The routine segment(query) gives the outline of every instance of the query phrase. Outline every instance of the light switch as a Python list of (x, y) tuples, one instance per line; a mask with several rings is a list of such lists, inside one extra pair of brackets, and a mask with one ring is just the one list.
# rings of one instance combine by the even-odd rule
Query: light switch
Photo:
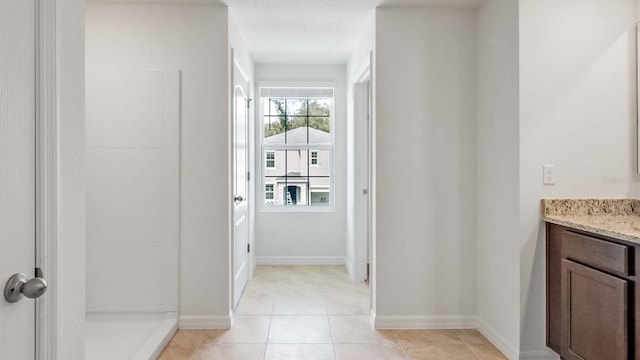
[(551, 164), (545, 164), (547, 165), (543, 165), (543, 184), (546, 185), (554, 185), (556, 181), (556, 166)]

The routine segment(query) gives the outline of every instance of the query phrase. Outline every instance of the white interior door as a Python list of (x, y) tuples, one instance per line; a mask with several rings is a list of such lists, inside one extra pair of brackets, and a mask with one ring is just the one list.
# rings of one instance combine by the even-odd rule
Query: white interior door
[(248, 79), (234, 61), (233, 116), (233, 123), (234, 135), (233, 146), (234, 182), (233, 186), (234, 190), (234, 266), (234, 308), (237, 307), (240, 297), (248, 280), (249, 272), (248, 223), (248, 201), (247, 197), (248, 181), (247, 171), (248, 167), (248, 110), (249, 104), (248, 93)]
[(370, 261), (369, 257), (370, 222), (369, 224), (370, 201), (370, 92), (369, 81), (365, 80), (354, 84), (355, 115), (354, 120), (354, 167), (354, 179), (355, 189), (354, 212), (354, 220), (355, 224), (354, 229), (355, 240), (354, 249), (354, 280), (359, 281), (364, 281), (367, 277), (367, 265)]
[[(25, 273), (29, 279), (34, 276), (35, 261), (36, 171), (35, 155), (36, 137), (36, 124), (35, 69), (36, 65), (35, 42), (36, 15), (35, 0), (0, 0), (0, 256), (0, 279), (3, 289), (11, 276), (16, 273)], [(0, 301), (0, 359), (35, 359), (35, 301), (24, 297), (16, 302), (10, 303), (3, 297)], [(13, 292), (21, 291), (20, 287), (13, 287)]]

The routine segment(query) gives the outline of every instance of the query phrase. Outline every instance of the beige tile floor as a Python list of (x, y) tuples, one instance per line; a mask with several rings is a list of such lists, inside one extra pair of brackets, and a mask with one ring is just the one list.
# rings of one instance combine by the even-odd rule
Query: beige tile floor
[(232, 330), (179, 330), (160, 357), (161, 360), (206, 359), (219, 360), (379, 360), (393, 359), (450, 360), (499, 360), (507, 359), (476, 330), (373, 330), (369, 324), (368, 309), (370, 304), (367, 285), (351, 281), (344, 266), (258, 266), (252, 279), (248, 283), (237, 311)]

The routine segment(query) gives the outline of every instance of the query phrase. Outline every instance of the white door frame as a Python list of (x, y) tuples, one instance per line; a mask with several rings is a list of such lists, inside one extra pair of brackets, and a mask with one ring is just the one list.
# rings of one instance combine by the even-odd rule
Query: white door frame
[[(247, 146), (246, 171), (250, 173), (254, 173), (250, 168), (251, 147), (250, 149), (250, 126), (253, 116), (251, 112), (251, 79), (237, 59), (235, 50), (231, 47), (230, 52), (229, 72), (230, 76), (229, 81), (230, 94), (229, 115), (229, 152), (230, 156), (229, 167), (229, 197), (230, 201), (229, 244), (229, 312), (232, 326), (233, 324), (233, 316), (236, 305), (235, 300), (235, 214), (235, 205), (233, 200), (236, 194), (235, 193), (234, 185), (236, 180), (235, 167), (233, 163), (235, 149), (234, 145), (235, 141), (235, 94), (236, 90), (235, 81), (235, 71), (236, 67), (242, 75), (247, 81), (246, 96), (248, 102), (246, 112), (247, 119), (246, 120), (246, 140)], [(253, 246), (252, 235), (250, 227), (251, 217), (251, 209), (254, 203), (250, 187), (251, 181), (248, 180), (246, 186), (246, 204), (247, 242), (251, 248)], [(247, 264), (248, 280), (252, 275), (251, 254), (253, 250), (247, 256)]]
[(36, 359), (56, 359), (57, 353), (57, 272), (57, 207), (58, 185), (57, 181), (58, 131), (57, 105), (56, 32), (56, 0), (37, 0), (36, 9), (36, 154), (36, 266), (42, 269), (49, 286), (45, 295), (36, 300)]
[[(352, 84), (354, 92), (354, 122), (355, 118), (362, 115), (357, 113), (357, 103), (360, 99), (357, 98), (356, 87), (364, 82), (368, 82), (369, 86), (368, 90), (368, 111), (367, 128), (368, 150), (367, 155), (368, 179), (367, 184), (368, 194), (367, 225), (367, 237), (368, 244), (362, 243), (358, 239), (354, 239), (354, 275), (358, 276), (359, 272), (366, 268), (367, 259), (370, 261), (369, 277), (370, 311), (370, 324), (375, 327), (376, 295), (376, 260), (375, 207), (376, 203), (375, 160), (376, 149), (375, 140), (375, 70), (373, 53), (371, 51), (364, 62), (359, 68), (357, 74), (352, 80)], [(360, 196), (362, 189), (356, 187), (354, 190), (354, 197)]]
[[(354, 194), (357, 202), (362, 195), (367, 196), (366, 234), (365, 239), (357, 235), (354, 240), (354, 278), (359, 281), (366, 279), (366, 266), (368, 259), (368, 253), (367, 249), (371, 247), (370, 241), (372, 233), (371, 224), (372, 184), (371, 180), (372, 158), (371, 150), (372, 146), (372, 140), (371, 136), (372, 132), (371, 100), (371, 80), (370, 59), (368, 58), (360, 68), (358, 76), (353, 79), (354, 109), (354, 123), (362, 123), (361, 119), (366, 116), (365, 125), (366, 123), (367, 155), (366, 161), (367, 167), (367, 183), (365, 188), (362, 188), (361, 184), (355, 184)], [(363, 93), (361, 88), (366, 82), (368, 85), (367, 93)], [(356, 127), (354, 131), (358, 132), (362, 130)], [(360, 134), (354, 133), (356, 139)], [(373, 258), (371, 258), (371, 265), (373, 268)], [(366, 188), (367, 194), (362, 193)], [(357, 162), (361, 159), (353, 159)], [(363, 225), (355, 223), (355, 226)], [(363, 242), (364, 240), (370, 243)]]

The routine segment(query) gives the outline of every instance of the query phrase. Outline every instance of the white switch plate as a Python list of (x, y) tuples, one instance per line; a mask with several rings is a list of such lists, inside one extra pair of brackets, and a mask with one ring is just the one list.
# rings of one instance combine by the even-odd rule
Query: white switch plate
[(556, 181), (556, 166), (551, 164), (545, 164), (547, 165), (543, 165), (543, 184), (548, 185), (554, 185)]

